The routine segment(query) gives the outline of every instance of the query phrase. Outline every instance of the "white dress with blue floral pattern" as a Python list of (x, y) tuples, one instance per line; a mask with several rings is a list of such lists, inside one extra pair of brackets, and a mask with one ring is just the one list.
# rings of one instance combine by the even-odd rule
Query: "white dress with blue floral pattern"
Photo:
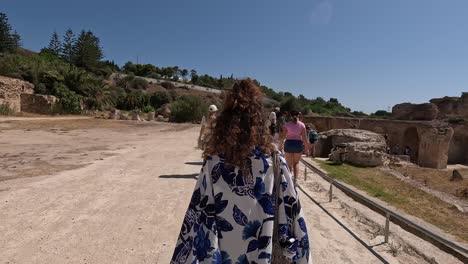
[[(244, 177), (242, 170), (226, 166), (222, 156), (212, 156), (205, 161), (184, 219), (171, 264), (187, 263), (192, 264), (200, 263), (233, 264), (251, 264), (270, 263), (272, 251), (272, 236), (275, 211), (274, 190), (274, 177), (271, 157), (255, 149), (249, 160), (250, 173), (255, 177)], [(309, 263), (309, 244), (307, 230), (296, 191), (284, 158), (280, 157), (282, 178), (280, 194), (279, 221), (279, 239), (284, 255), (291, 258), (291, 262), (298, 263)]]

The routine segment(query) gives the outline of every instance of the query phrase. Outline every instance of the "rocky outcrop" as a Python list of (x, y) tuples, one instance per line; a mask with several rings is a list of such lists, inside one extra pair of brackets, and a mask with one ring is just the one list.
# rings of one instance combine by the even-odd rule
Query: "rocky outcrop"
[(132, 114), (131, 119), (135, 121), (142, 121), (141, 117), (140, 116), (140, 112), (138, 111), (133, 111)]
[(155, 119), (155, 112), (148, 112), (147, 115), (147, 120), (150, 121), (154, 121)]
[[(388, 148), (384, 136), (367, 130), (349, 129), (336, 129), (327, 131), (320, 134), (321, 145), (317, 147), (320, 148), (327, 146), (332, 148), (329, 157), (332, 161), (346, 162), (358, 166), (373, 167), (383, 165), (388, 160), (386, 152)], [(323, 152), (326, 150), (320, 149), (319, 152)]]
[(53, 111), (54, 107), (58, 100), (55, 96), (50, 95), (28, 94), (23, 93), (22, 95), (21, 93), (21, 111), (24, 112), (44, 114), (51, 114)]
[(417, 104), (405, 103), (395, 105), (392, 109), (392, 118), (399, 120), (420, 120), (427, 121), (436, 119), (438, 117), (439, 113), (438, 107), (432, 103)]
[(158, 109), (157, 112), (158, 115), (162, 115), (165, 118), (169, 118), (171, 115), (171, 105), (169, 104), (165, 104), (161, 106), (162, 107)]
[(117, 120), (120, 119), (120, 110), (118, 109), (112, 109), (109, 114), (109, 119)]
[(6, 77), (0, 76), (0, 104), (7, 104), (16, 112), (21, 112), (21, 94), (34, 94), (34, 85), (28, 82), (22, 80)]
[(439, 114), (438, 118), (444, 118), (450, 116), (461, 116), (468, 117), (468, 92), (464, 92), (460, 97), (450, 97), (436, 98), (429, 101), (437, 106), (439, 110)]

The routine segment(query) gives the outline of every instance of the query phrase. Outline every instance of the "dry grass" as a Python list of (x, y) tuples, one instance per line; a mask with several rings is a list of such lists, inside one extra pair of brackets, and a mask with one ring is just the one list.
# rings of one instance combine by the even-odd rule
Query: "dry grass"
[[(442, 170), (427, 168), (423, 168), (415, 166), (409, 166), (405, 167), (392, 167), (392, 169), (399, 172), (405, 176), (413, 179), (432, 189), (456, 196), (460, 198), (468, 200), (467, 197), (460, 196), (460, 190), (468, 188), (468, 180), (464, 179), (461, 181), (450, 181), (453, 171), (448, 169)], [(468, 169), (463, 169), (461, 173), (468, 174)]]
[(462, 242), (468, 242), (468, 214), (460, 212), (450, 204), (444, 202), (436, 197), (416, 188), (415, 188), (393, 176), (385, 173), (376, 168), (363, 168), (352, 166), (347, 164), (337, 165), (327, 161), (318, 161), (322, 168), (327, 171), (329, 175), (368, 193), (370, 195), (388, 203), (394, 206), (408, 214), (418, 217), (436, 226), (460, 239)]

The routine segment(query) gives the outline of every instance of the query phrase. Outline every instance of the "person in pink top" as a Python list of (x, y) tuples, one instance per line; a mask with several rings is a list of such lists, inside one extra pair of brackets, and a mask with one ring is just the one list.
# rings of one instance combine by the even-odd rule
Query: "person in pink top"
[(302, 152), (308, 154), (309, 150), (309, 143), (307, 139), (306, 132), (306, 128), (303, 122), (299, 121), (299, 117), (300, 113), (297, 111), (291, 111), (290, 113), (292, 121), (287, 122), (284, 126), (280, 141), (280, 150), (284, 151), (287, 163), (294, 176), (294, 181), (295, 183), (299, 172), (299, 162), (301, 158)]

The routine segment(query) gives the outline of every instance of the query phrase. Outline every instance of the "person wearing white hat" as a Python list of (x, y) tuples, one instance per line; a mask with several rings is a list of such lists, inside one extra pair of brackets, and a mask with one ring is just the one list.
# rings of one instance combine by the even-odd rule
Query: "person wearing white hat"
[(203, 150), (206, 143), (209, 139), (211, 135), (212, 130), (214, 127), (216, 120), (218, 109), (216, 105), (213, 104), (209, 106), (208, 111), (208, 117), (203, 116), (201, 123), (201, 128), (198, 140), (198, 147)]
[(277, 115), (280, 111), (280, 109), (281, 108), (277, 107), (269, 114), (268, 120), (268, 124), (267, 124), (270, 130), (270, 133), (273, 138), (273, 143), (277, 144), (278, 146), (279, 134), (280, 129), (277, 123)]

